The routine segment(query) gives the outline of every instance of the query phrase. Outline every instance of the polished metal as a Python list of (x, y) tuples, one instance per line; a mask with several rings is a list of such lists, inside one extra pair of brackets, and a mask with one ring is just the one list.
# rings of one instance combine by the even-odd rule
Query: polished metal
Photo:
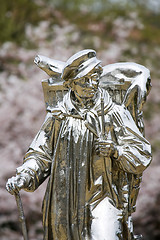
[(40, 68), (47, 72), (50, 78), (42, 82), (47, 114), (46, 118), (40, 130), (33, 141), (25, 156), (23, 165), (17, 168), (17, 175), (8, 180), (7, 189), (11, 194), (22, 189), (29, 191), (33, 191), (39, 187), (44, 180), (49, 177), (48, 183), (43, 203), (44, 240), (131, 240), (141, 238), (133, 234), (132, 214), (135, 210), (137, 198), (143, 171), (147, 168), (151, 161), (151, 146), (144, 136), (144, 128), (142, 107), (151, 88), (149, 69), (135, 63), (117, 63), (101, 67), (101, 61), (97, 59), (95, 50), (88, 49), (79, 52), (64, 62), (57, 61), (43, 56), (37, 56), (35, 62)]
[(21, 200), (20, 193), (18, 192), (19, 193), (14, 193), (18, 209), (19, 214), (19, 218), (20, 224), (21, 222), (23, 236), (24, 240), (28, 240), (28, 237), (26, 224), (25, 217), (23, 209), (22, 201)]

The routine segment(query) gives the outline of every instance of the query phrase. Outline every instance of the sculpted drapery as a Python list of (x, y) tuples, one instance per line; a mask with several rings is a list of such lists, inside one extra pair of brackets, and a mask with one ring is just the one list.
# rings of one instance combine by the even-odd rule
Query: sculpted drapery
[[(126, 226), (126, 222), (130, 217), (130, 213), (132, 206), (130, 206), (129, 191), (128, 174), (141, 174), (149, 164), (151, 159), (150, 150), (150, 145), (141, 134), (135, 124), (129, 112), (123, 107), (113, 103), (107, 92), (103, 92), (105, 103), (105, 122), (110, 121), (110, 129), (106, 130), (108, 135), (114, 142), (117, 147), (117, 154), (111, 159), (111, 169), (108, 170), (108, 157), (99, 156), (94, 149), (95, 143), (101, 131), (101, 119), (100, 96), (95, 102), (95, 104), (91, 110), (78, 109), (72, 100), (71, 96), (71, 92), (68, 92), (57, 109), (52, 109), (52, 112), (48, 113), (45, 121), (41, 129), (34, 140), (25, 156), (24, 163), (21, 167), (17, 169), (19, 174), (23, 171), (29, 172), (32, 177), (32, 187), (26, 190), (33, 191), (50, 175), (43, 205), (43, 221), (45, 233), (44, 239), (61, 239), (65, 240), (92, 239), (124, 239), (123, 230)], [(129, 228), (127, 239), (132, 239), (132, 228)], [(90, 130), (93, 128), (96, 132), (96, 134)]]

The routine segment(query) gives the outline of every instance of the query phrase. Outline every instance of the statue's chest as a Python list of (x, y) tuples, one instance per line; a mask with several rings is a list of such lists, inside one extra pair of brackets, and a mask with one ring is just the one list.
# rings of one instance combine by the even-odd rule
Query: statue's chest
[(71, 117), (67, 117), (69, 118), (66, 118), (65, 122), (65, 126), (64, 127), (61, 135), (61, 139), (66, 139), (67, 137), (68, 141), (72, 139), (73, 141), (73, 138), (75, 143), (78, 142), (79, 138), (85, 137), (89, 130), (87, 128), (85, 124), (85, 121), (82, 119), (75, 118)]

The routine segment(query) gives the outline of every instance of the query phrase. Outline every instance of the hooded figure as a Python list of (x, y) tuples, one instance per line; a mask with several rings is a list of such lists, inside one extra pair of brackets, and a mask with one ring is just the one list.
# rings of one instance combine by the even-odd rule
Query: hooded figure
[(8, 182), (7, 188), (10, 193), (23, 188), (27, 191), (34, 191), (49, 175), (49, 179), (43, 203), (43, 214), (44, 240), (128, 240), (135, 239), (133, 233), (131, 217), (132, 208), (129, 198), (130, 190), (128, 182), (128, 174), (141, 174), (151, 162), (151, 148), (148, 142), (139, 131), (129, 112), (124, 106), (116, 105), (106, 91), (99, 88), (99, 79), (103, 70), (94, 50), (84, 50), (76, 54), (69, 58), (64, 67), (61, 78), (69, 89), (68, 93), (64, 97), (62, 102), (58, 102), (57, 108), (49, 108), (46, 118), (40, 130), (33, 141), (25, 156), (23, 165), (17, 169), (17, 175)]

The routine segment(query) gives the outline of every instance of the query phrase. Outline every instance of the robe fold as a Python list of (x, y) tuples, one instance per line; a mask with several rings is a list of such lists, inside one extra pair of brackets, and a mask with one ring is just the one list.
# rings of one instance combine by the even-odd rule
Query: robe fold
[(134, 239), (131, 226), (126, 232), (126, 226), (132, 225), (130, 213), (132, 206), (130, 199), (130, 192), (132, 187), (129, 181), (131, 175), (135, 176), (142, 173), (151, 162), (151, 148), (149, 143), (142, 135), (139, 131), (128, 110), (123, 106), (114, 104), (106, 91), (103, 90), (106, 134), (106, 140), (111, 139), (115, 144), (117, 151), (113, 157), (103, 157), (95, 151), (95, 143), (100, 138), (102, 129), (102, 117), (100, 97), (98, 95), (95, 103), (91, 109), (80, 109), (72, 99), (70, 90), (65, 96), (63, 100), (56, 108), (50, 109), (42, 126), (25, 156), (23, 165), (17, 169), (18, 174), (25, 172), (29, 174), (31, 178), (29, 186), (26, 191), (34, 191), (49, 175), (49, 179), (43, 203), (43, 212), (44, 240), (125, 240)]

